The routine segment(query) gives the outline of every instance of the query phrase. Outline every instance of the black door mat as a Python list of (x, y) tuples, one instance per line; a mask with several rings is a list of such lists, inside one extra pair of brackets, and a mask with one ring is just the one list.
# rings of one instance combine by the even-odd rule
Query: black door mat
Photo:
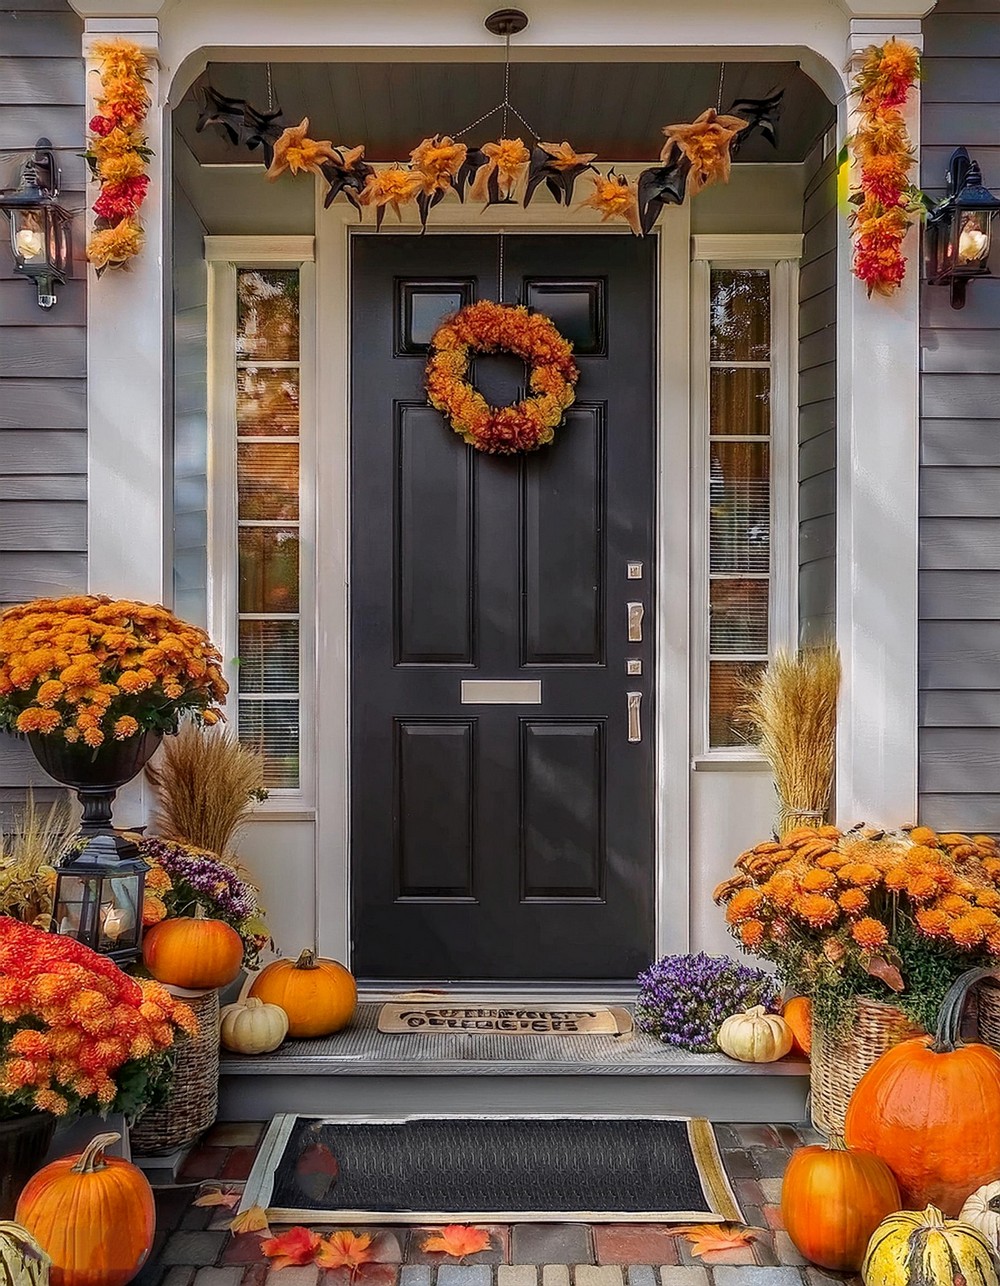
[(394, 1120), (278, 1115), (272, 1119), (246, 1187), (240, 1209), (263, 1205), (273, 1221), (311, 1224), (360, 1222), (411, 1223), (464, 1221), (495, 1222), (565, 1220), (644, 1222), (745, 1222), (722, 1162), (711, 1123), (701, 1118), (541, 1116), (519, 1118), (417, 1116)]

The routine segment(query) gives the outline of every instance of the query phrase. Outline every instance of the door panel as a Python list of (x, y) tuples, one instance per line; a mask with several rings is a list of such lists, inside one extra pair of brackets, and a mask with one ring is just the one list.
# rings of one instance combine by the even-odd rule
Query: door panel
[[(551, 446), (520, 457), (488, 457), (467, 447), (425, 400), (423, 376), (429, 338), (438, 320), (459, 304), (497, 296), (498, 243), (496, 236), (356, 236), (352, 254), (352, 801), (351, 834), (354, 964), (360, 976), (418, 980), (628, 978), (647, 962), (653, 947), (654, 820), (652, 675), (654, 459), (653, 402), (655, 243), (611, 236), (524, 236), (505, 239), (505, 294), (549, 314), (573, 341), (581, 372), (576, 401)], [(496, 405), (525, 395), (525, 365), (508, 355), (478, 356), (473, 363), (473, 383)], [(462, 680), (536, 681), (542, 694), (538, 704), (462, 704)], [(629, 744), (626, 692), (643, 691), (644, 739)], [(647, 624), (643, 642), (627, 643), (625, 604), (642, 600)], [(643, 677), (626, 677), (625, 658), (642, 660)], [(642, 562), (643, 580), (626, 580), (628, 561)], [(525, 699), (525, 692), (501, 687), (490, 693)]]

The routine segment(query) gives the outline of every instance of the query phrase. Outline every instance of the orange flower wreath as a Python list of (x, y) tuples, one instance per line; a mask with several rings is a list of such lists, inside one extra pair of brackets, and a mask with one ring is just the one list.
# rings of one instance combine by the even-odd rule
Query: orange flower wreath
[[(554, 432), (574, 399), (579, 370), (572, 357), (572, 345), (560, 334), (550, 318), (529, 312), (525, 307), (483, 301), (467, 306), (440, 325), (433, 337), (425, 376), (429, 402), (448, 417), (454, 430), (470, 445), (488, 454), (508, 454), (533, 450), (552, 441)], [(467, 379), (470, 352), (500, 352), (512, 352), (531, 366), (529, 386), (533, 394), (514, 405), (492, 408)]]

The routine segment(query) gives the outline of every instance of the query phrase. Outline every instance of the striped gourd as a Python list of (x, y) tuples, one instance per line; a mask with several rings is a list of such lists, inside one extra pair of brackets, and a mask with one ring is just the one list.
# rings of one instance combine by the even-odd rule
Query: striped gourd
[(937, 1208), (929, 1206), (922, 1212), (902, 1211), (889, 1215), (878, 1227), (870, 1239), (863, 1266), (864, 1286), (954, 1286), (957, 1282), (969, 1286), (999, 1286), (988, 1239), (976, 1228), (956, 1220), (947, 1220)]
[(50, 1259), (29, 1231), (19, 1224), (9, 1221), (0, 1221), (0, 1286), (48, 1286)]

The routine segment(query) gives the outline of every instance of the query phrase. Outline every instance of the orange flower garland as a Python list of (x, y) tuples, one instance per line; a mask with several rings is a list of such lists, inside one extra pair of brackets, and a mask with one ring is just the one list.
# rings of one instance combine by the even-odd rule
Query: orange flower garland
[(899, 108), (905, 104), (910, 90), (919, 76), (919, 53), (914, 47), (894, 39), (881, 46), (870, 47), (854, 80), (854, 90), (859, 96), (860, 123), (849, 145), (860, 168), (859, 180), (849, 199), (855, 209), (851, 216), (855, 238), (853, 273), (867, 285), (868, 293), (891, 294), (903, 281), (906, 264), (901, 242), (920, 207), (920, 192), (910, 183), (909, 174), (917, 161)]
[[(440, 325), (432, 338), (431, 355), (426, 368), (426, 385), (430, 404), (448, 416), (453, 428), (470, 445), (488, 454), (508, 454), (533, 450), (552, 441), (554, 432), (574, 398), (579, 371), (572, 357), (572, 347), (546, 316), (530, 313), (525, 307), (482, 301), (466, 307)], [(467, 380), (470, 352), (513, 352), (531, 366), (529, 385), (533, 395), (511, 406), (492, 408)]]
[(36, 1109), (60, 1116), (69, 1113), (120, 1110), (132, 1115), (149, 1100), (169, 1068), (169, 1052), (179, 1034), (195, 1034), (198, 1025), (190, 1008), (175, 1001), (159, 983), (132, 980), (112, 962), (71, 938), (50, 933), (4, 918), (0, 932), (0, 1117)]
[(221, 672), (221, 656), (203, 629), (184, 623), (161, 606), (94, 596), (78, 596), (59, 599), (41, 599), (0, 613), (0, 728), (19, 733), (53, 734), (97, 749), (108, 737), (121, 741), (144, 729), (173, 730), (179, 715), (188, 710), (209, 725), (222, 717), (214, 704), (223, 702), (228, 688)]
[(150, 152), (141, 128), (151, 105), (145, 82), (149, 61), (136, 44), (122, 39), (95, 44), (94, 54), (103, 61), (100, 72), (101, 91), (97, 99), (98, 112), (89, 123), (91, 135), (86, 155), (93, 177), (100, 183), (101, 191), (92, 208), (97, 218), (87, 249), (87, 258), (95, 267), (99, 277), (108, 266), (122, 266), (140, 252), (143, 236), (136, 216), (148, 193), (149, 179), (145, 171)]

